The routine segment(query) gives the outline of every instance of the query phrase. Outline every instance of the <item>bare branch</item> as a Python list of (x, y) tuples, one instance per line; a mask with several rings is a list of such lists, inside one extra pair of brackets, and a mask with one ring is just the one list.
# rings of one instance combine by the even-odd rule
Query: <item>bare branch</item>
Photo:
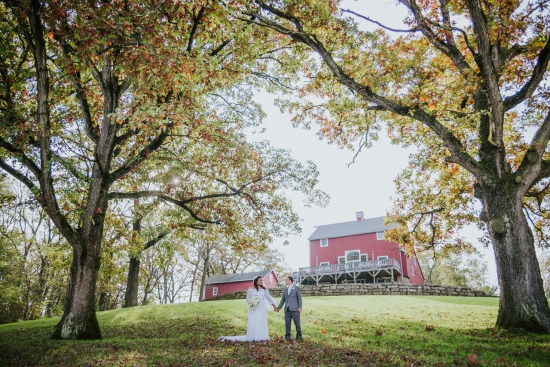
[(412, 33), (420, 31), (419, 27), (415, 27), (410, 29), (400, 30), (402, 29), (396, 29), (385, 26), (379, 22), (371, 19), (370, 18), (357, 13), (351, 10), (347, 9), (342, 11), (348, 13), (349, 13), (354, 15), (360, 18), (375, 24), (379, 26), (384, 29), (394, 32)]
[[(360, 140), (359, 143), (359, 147), (351, 162), (347, 165), (348, 167), (348, 169), (351, 165), (351, 164), (355, 163), (355, 160), (361, 152), (364, 145), (365, 146), (366, 146), (368, 142), (368, 136), (370, 128), (370, 126), (367, 126), (367, 131), (362, 135)], [(364, 143), (363, 141), (364, 139)]]

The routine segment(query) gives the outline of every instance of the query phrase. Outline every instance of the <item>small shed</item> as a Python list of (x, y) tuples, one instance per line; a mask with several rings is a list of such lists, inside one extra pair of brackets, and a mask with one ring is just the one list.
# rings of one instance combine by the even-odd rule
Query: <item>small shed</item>
[(273, 269), (253, 272), (232, 274), (216, 274), (207, 279), (204, 291), (203, 299), (207, 299), (227, 293), (245, 290), (253, 286), (253, 281), (255, 277), (260, 276), (263, 278), (264, 286), (267, 288), (272, 288), (277, 287), (278, 279)]

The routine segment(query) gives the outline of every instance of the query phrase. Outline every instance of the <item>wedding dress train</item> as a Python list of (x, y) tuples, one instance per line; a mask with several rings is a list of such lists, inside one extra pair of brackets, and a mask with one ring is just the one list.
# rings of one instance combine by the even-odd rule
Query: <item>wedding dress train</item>
[(246, 341), (248, 342), (253, 341), (270, 340), (268, 329), (267, 312), (268, 306), (275, 303), (274, 299), (270, 295), (267, 289), (259, 288), (257, 291), (254, 287), (247, 290), (246, 302), (248, 303), (254, 295), (258, 295), (260, 300), (260, 301), (255, 310), (249, 309), (248, 316), (247, 332), (246, 335), (236, 336), (223, 336), (219, 338), (219, 340), (236, 341)]

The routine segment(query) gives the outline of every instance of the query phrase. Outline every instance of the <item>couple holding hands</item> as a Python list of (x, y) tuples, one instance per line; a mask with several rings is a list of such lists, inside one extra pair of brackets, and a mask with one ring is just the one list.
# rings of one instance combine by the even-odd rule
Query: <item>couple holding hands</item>
[(277, 307), (267, 288), (263, 286), (263, 279), (259, 276), (253, 280), (253, 287), (249, 288), (247, 292), (246, 301), (249, 306), (247, 334), (240, 336), (224, 336), (219, 338), (219, 340), (238, 341), (255, 341), (270, 340), (268, 329), (267, 314), (267, 304), (271, 304), (275, 312), (277, 312), (284, 307), (286, 333), (285, 334), (285, 339), (290, 341), (291, 324), (293, 319), (296, 330), (296, 339), (301, 341), (302, 337), (300, 322), (300, 315), (302, 308), (302, 297), (300, 287), (294, 285), (294, 280), (292, 276), (288, 276), (285, 281), (287, 285), (283, 292), (281, 300), (278, 307)]

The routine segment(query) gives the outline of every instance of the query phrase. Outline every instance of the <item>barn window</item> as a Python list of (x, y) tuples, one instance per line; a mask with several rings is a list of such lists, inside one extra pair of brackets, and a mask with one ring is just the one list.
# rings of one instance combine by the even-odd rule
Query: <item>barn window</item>
[(270, 282), (273, 282), (273, 273), (270, 273), (269, 278)]
[(338, 259), (338, 263), (341, 264), (345, 264), (346, 261), (345, 256), (339, 256)]
[(376, 236), (377, 240), (383, 240), (384, 238), (384, 233), (383, 231), (381, 232), (376, 232)]
[(346, 254), (346, 262), (355, 262), (360, 261), (360, 253), (357, 249), (357, 251), (347, 251)]
[(217, 287), (213, 287), (213, 296), (217, 296), (218, 294), (218, 289)]
[(365, 254), (361, 254), (361, 262), (365, 262), (369, 259), (367, 259), (367, 255)]
[(416, 265), (417, 261), (416, 257), (413, 257), (413, 264)]
[(412, 272), (412, 276), (414, 276), (415, 275), (414, 266), (411, 266)]
[(320, 265), (322, 267), (329, 267), (330, 263), (329, 265), (329, 262), (321, 262)]
[(387, 260), (388, 258), (388, 256), (378, 256), (378, 260)]
[(327, 247), (328, 245), (328, 239), (321, 239), (320, 242), (320, 247)]

